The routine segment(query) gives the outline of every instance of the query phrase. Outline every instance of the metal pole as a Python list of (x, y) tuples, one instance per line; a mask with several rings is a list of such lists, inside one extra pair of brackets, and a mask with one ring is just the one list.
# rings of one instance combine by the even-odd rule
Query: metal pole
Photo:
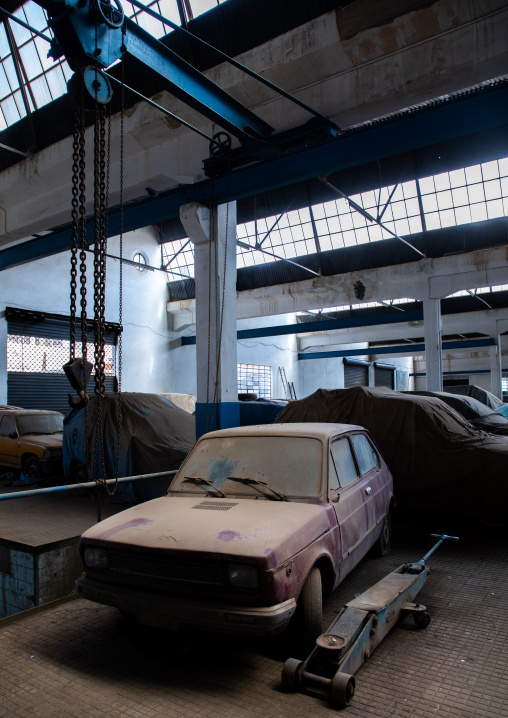
[(75, 490), (85, 488), (90, 488), (106, 484), (125, 482), (134, 481), (145, 479), (174, 476), (178, 471), (174, 470), (173, 471), (161, 472), (149, 474), (138, 475), (116, 479), (110, 479), (103, 482), (97, 482), (93, 481), (67, 485), (9, 493), (4, 494), (0, 494), (0, 501), (14, 499), (43, 494), (49, 494)]

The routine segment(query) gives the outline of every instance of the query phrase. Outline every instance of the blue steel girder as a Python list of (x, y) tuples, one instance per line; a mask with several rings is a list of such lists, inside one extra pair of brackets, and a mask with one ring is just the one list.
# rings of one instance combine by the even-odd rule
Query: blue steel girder
[[(416, 352), (425, 352), (425, 343), (419, 343), (413, 344), (409, 343), (404, 345), (397, 345), (382, 347), (372, 347), (360, 349), (353, 349), (332, 351), (301, 353), (298, 354), (298, 360), (305, 360), (329, 358), (345, 358), (353, 356), (363, 356), (367, 354), (378, 355), (390, 355), (399, 353), (402, 354)], [(442, 350), (466, 349), (493, 346), (496, 341), (492, 338), (485, 339), (448, 341), (442, 342)], [(401, 312), (400, 316), (404, 316)]]
[[(130, 19), (124, 18), (124, 29), (110, 27), (102, 22), (97, 23), (97, 61), (100, 68), (106, 68), (122, 57), (122, 40), (125, 46), (125, 56), (140, 72), (153, 79), (164, 89), (238, 138), (247, 150), (262, 157), (273, 156), (278, 150), (266, 140), (273, 134), (273, 128), (175, 53)], [(50, 17), (49, 24), (53, 31), (57, 42), (52, 51), (55, 58), (64, 55), (72, 70), (78, 71), (95, 62), (96, 53), (96, 36), (95, 13), (93, 0), (34, 0), (37, 4), (46, 9)]]
[[(237, 331), (237, 339), (247, 339), (311, 333), (322, 331), (329, 331), (348, 328), (359, 328), (367, 326), (385, 325), (408, 322), (415, 322), (423, 320), (423, 310), (412, 310), (414, 311), (395, 312), (362, 316), (312, 321), (293, 324), (279, 325)], [(182, 337), (182, 345), (196, 345), (196, 336)], [(307, 356), (299, 354), (299, 358)], [(366, 352), (362, 350), (361, 354)]]
[[(253, 164), (230, 174), (184, 186), (134, 204), (125, 206), (123, 213), (123, 231), (131, 231), (170, 219), (178, 218), (180, 207), (193, 201), (208, 206), (211, 201), (214, 206), (336, 172), (455, 138), (468, 136), (483, 130), (506, 125), (508, 118), (508, 83), (501, 83), (492, 88), (399, 116), (393, 119), (344, 134), (324, 144)], [(0, 270), (52, 255), (69, 249), (71, 242), (71, 226), (54, 229), (51, 234), (16, 245), (0, 251)], [(119, 235), (121, 214), (119, 208), (110, 210), (108, 221), (108, 236)], [(93, 218), (87, 221), (87, 243), (93, 243)]]

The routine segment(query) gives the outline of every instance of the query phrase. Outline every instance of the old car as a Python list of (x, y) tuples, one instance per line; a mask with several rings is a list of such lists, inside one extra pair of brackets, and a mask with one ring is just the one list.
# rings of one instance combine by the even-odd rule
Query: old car
[(62, 469), (62, 448), (63, 416), (60, 412), (26, 409), (13, 406), (0, 406), (0, 465), (14, 471), (21, 471), (30, 479), (35, 481), (41, 478), (46, 474), (61, 473)]
[(115, 607), (139, 623), (175, 629), (191, 626), (242, 634), (275, 634), (282, 631), (296, 612), (295, 622), (307, 644), (322, 632), (322, 590), (331, 591), (371, 549), (382, 555), (389, 551), (391, 528), (392, 476), (367, 431), (359, 426), (315, 423), (311, 424), (260, 425), (215, 431), (201, 437), (178, 472), (166, 496), (131, 508), (85, 531), (79, 545), (86, 573), (75, 583), (78, 593), (86, 598)]

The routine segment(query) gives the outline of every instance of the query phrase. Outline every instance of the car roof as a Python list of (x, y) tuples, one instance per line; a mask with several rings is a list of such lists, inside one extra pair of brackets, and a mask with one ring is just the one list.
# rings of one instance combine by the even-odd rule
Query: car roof
[(236, 436), (253, 436), (257, 435), (284, 436), (301, 436), (313, 438), (325, 439), (354, 430), (366, 430), (359, 425), (332, 423), (306, 422), (299, 423), (267, 424), (236, 427), (211, 432), (205, 436), (221, 437)]
[(49, 414), (54, 415), (59, 415), (64, 416), (59, 412), (50, 410), (28, 409), (20, 407), (7, 405), (0, 405), (0, 414), (32, 415), (45, 415)]

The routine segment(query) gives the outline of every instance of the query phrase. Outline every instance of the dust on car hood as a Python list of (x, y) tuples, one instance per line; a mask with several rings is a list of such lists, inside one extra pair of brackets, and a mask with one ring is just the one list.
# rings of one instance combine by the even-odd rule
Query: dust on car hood
[(21, 435), (17, 440), (26, 443), (37, 444), (38, 446), (43, 445), (45, 448), (52, 449), (62, 448), (62, 439), (63, 435), (60, 431), (59, 433), (47, 434), (38, 433)]
[(92, 527), (83, 534), (82, 541), (98, 544), (106, 542), (121, 546), (139, 549), (169, 550), (184, 554), (188, 553), (233, 559), (242, 557), (254, 560), (261, 565), (270, 566), (278, 565), (295, 554), (330, 529), (335, 522), (333, 509), (328, 506), (304, 503), (236, 498), (219, 499), (205, 496), (187, 497), (174, 497), (168, 496), (144, 503), (120, 513)]

